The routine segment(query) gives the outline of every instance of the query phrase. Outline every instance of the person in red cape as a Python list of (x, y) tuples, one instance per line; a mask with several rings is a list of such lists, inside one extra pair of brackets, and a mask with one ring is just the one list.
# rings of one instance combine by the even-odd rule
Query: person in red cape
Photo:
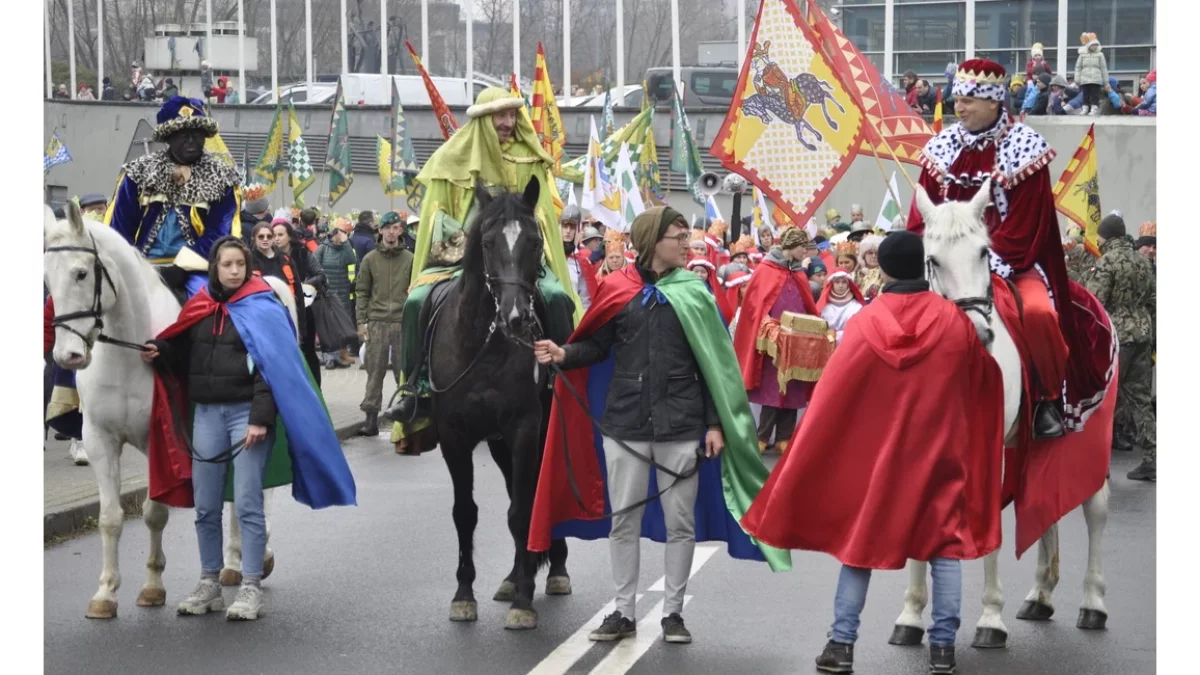
[[(1085, 417), (1099, 404), (1109, 380), (1110, 363), (1092, 347), (1107, 340), (1100, 323), (1074, 310), (1079, 296), (1086, 291), (1070, 282), (1061, 246), (1049, 166), (1056, 153), (1036, 130), (1012, 119), (1004, 103), (1007, 74), (1001, 65), (985, 59), (972, 59), (959, 66), (953, 86), (955, 113), (960, 121), (931, 138), (922, 152), (920, 186), (935, 204), (948, 200), (969, 201), (989, 176), (992, 180), (992, 202), (985, 214), (991, 242), (992, 271), (1012, 281), (1021, 295), (1025, 314), (1020, 330), (1029, 346), (1033, 386), (1033, 434), (1035, 439), (1061, 437), (1066, 430), (1081, 431)], [(926, 226), (914, 200), (907, 222), (907, 230), (921, 234)], [(1066, 400), (1061, 400), (1065, 382)]]
[[(686, 221), (675, 209), (659, 206), (645, 210), (632, 222), (631, 235), (638, 262), (606, 277), (593, 304), (565, 347), (548, 340), (537, 340), (533, 349), (539, 362), (561, 364), (530, 525), (529, 550), (546, 551), (551, 537), (608, 538), (617, 606), (588, 637), (595, 641), (616, 641), (636, 635), (636, 592), (638, 588), (640, 537), (665, 542), (665, 593), (662, 624), (666, 643), (689, 643), (692, 639), (681, 616), (696, 540), (726, 540), (731, 556), (768, 561), (774, 570), (791, 566), (786, 552), (764, 549), (747, 537), (737, 522), (766, 478), (766, 468), (753, 446), (753, 420), (734, 368), (730, 343), (711, 294), (685, 269), (689, 239)], [(611, 531), (603, 514), (612, 506)]]
[(734, 317), (729, 326), (731, 335), (736, 334), (737, 323), (740, 317), (742, 304), (746, 287), (753, 275), (753, 271), (748, 271), (737, 268), (733, 268), (728, 272), (723, 286), (728, 303), (735, 307)]
[[(952, 303), (929, 291), (921, 238), (909, 232), (891, 234), (880, 246), (880, 261), (887, 279), (882, 294), (847, 325), (843, 341), (830, 359), (789, 450), (777, 466), (741, 522), (748, 533), (771, 546), (828, 553), (843, 563), (835, 598), (831, 638), (816, 663), (825, 672), (851, 673), (860, 615), (873, 569), (900, 569), (909, 558), (931, 562), (934, 624), (929, 631), (931, 673), (953, 673), (955, 637), (961, 620), (961, 561), (983, 557), (1000, 546), (1001, 464), (1003, 452), (1003, 392), (1001, 371), (983, 346), (971, 321)], [(872, 410), (871, 423), (862, 423), (862, 410)]]
[(771, 249), (757, 268), (746, 286), (734, 339), (735, 351), (750, 402), (762, 406), (758, 430), (760, 451), (765, 451), (774, 436), (776, 451), (785, 452), (792, 437), (799, 410), (806, 406), (811, 384), (795, 380), (788, 382), (785, 392), (780, 391), (775, 364), (756, 347), (762, 320), (767, 317), (778, 319), (784, 311), (819, 316), (807, 276), (803, 269), (803, 261), (809, 241), (807, 233), (794, 226), (782, 232), (780, 247)]
[(842, 340), (847, 322), (862, 310), (866, 302), (861, 292), (853, 280), (851, 273), (845, 269), (837, 269), (829, 278), (817, 302), (817, 309), (821, 316), (836, 333), (836, 339), (839, 344)]
[[(208, 283), (183, 306), (178, 320), (145, 345), (142, 360), (155, 364), (155, 382), (150, 424), (150, 499), (175, 507), (195, 506), (201, 573), (196, 589), (177, 607), (181, 615), (197, 615), (225, 609), (218, 576), (223, 566), (222, 513), (228, 470), (232, 464), (233, 501), (242, 534), (242, 586), (225, 616), (232, 620), (256, 620), (264, 607), (261, 583), (266, 542), (263, 490), (278, 440), (286, 441), (282, 450), (294, 473), (293, 496), (314, 508), (355, 503), (355, 486), (333, 428), (299, 350), (296, 328), (266, 281), (252, 274), (251, 251), (236, 237), (224, 237), (210, 249)], [(181, 428), (190, 410), (191, 442)]]
[(715, 267), (709, 260), (692, 256), (685, 267), (703, 281), (708, 289), (712, 292), (717, 305), (723, 319), (727, 324), (731, 321), (736, 310), (736, 306), (729, 303), (728, 298), (724, 292)]

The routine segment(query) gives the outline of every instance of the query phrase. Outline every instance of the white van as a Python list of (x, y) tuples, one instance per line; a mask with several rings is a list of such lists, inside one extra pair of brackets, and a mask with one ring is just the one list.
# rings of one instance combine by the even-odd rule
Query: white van
[[(425, 85), (420, 75), (349, 74), (342, 77), (345, 101), (348, 106), (361, 105), (391, 105), (391, 82), (395, 82), (402, 106), (412, 105), (427, 106), (431, 105)], [(431, 77), (446, 105), (452, 106), (470, 106), (479, 91), (489, 86), (486, 82), (478, 80), (469, 92), (465, 78)], [(281, 99), (283, 103), (331, 104), (337, 85), (330, 82), (314, 82), (309, 97), (307, 84), (302, 82), (281, 87)], [(272, 91), (256, 99), (251, 103), (263, 105), (274, 105), (277, 99)]]

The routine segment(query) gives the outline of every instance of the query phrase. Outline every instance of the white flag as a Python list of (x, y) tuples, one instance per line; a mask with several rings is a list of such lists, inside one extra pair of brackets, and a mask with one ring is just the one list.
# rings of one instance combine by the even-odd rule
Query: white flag
[(902, 213), (900, 207), (892, 196), (894, 193), (898, 198), (899, 193), (897, 185), (895, 172), (893, 172), (890, 179), (890, 190), (885, 192), (879, 215), (877, 219), (875, 227), (885, 232), (889, 232), (896, 220)]
[(615, 172), (615, 182), (620, 194), (621, 214), (621, 225), (617, 228), (623, 232), (628, 232), (634, 219), (646, 209), (642, 199), (634, 166), (630, 156), (630, 149), (628, 143), (622, 143), (619, 152)]
[(581, 205), (588, 210), (590, 215), (608, 227), (616, 228), (620, 231), (627, 231), (628, 227), (622, 229), (620, 193), (610, 178), (604, 163), (594, 116), (591, 121), (591, 131), (584, 180), (584, 186), (581, 198)]

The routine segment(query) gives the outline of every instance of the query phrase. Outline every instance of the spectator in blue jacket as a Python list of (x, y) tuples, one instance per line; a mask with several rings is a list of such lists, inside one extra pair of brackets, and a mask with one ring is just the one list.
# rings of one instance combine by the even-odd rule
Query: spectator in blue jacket
[(350, 241), (355, 251), (359, 265), (364, 256), (376, 248), (376, 230), (374, 222), (374, 213), (368, 210), (360, 213)]
[(1156, 74), (1156, 70), (1149, 72), (1146, 78), (1150, 85), (1144, 94), (1142, 102), (1135, 109), (1137, 114), (1141, 116), (1156, 116), (1156, 91), (1157, 87)]
[(943, 91), (943, 111), (953, 111), (954, 103), (954, 99), (952, 91), (955, 78), (958, 68), (958, 63), (951, 62), (947, 64), (944, 74), (947, 80)]

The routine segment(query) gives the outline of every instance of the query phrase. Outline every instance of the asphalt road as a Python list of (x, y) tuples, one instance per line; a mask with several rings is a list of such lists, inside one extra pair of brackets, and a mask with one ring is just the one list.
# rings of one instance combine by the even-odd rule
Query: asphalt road
[[(437, 452), (418, 458), (396, 456), (383, 436), (346, 444), (358, 485), (359, 507), (312, 512), (283, 494), (276, 495), (271, 544), (277, 555), (276, 571), (265, 584), (268, 615), (254, 623), (227, 623), (222, 616), (177, 618), (173, 607), (192, 589), (199, 570), (191, 512), (175, 510), (165, 533), (167, 608), (143, 609), (133, 604), (143, 578), (148, 536), (140, 521), (127, 521), (120, 551), (124, 584), (119, 593), (119, 618), (105, 623), (83, 618), (100, 572), (100, 539), (93, 533), (45, 551), (45, 672), (50, 673), (323, 673), (517, 674), (624, 673), (755, 674), (816, 673), (811, 663), (826, 641), (839, 565), (824, 555), (796, 553), (794, 571), (773, 575), (765, 565), (734, 561), (722, 550), (699, 549), (684, 616), (696, 642), (687, 646), (665, 645), (658, 635), (662, 546), (643, 542), (639, 638), (616, 645), (593, 645), (582, 638), (597, 623), (612, 595), (606, 542), (572, 542), (569, 562), (574, 596), (545, 597), (543, 573), (535, 602), (541, 626), (533, 632), (511, 633), (502, 629), (506, 605), (489, 600), (511, 564), (511, 541), (504, 523), (505, 500), (501, 476), (484, 449), (476, 453), (476, 496), (482, 513), (476, 538), (480, 621), (458, 625), (447, 621), (457, 558), (448, 474)], [(1124, 479), (1135, 458), (1123, 456), (1116, 461), (1104, 560), (1110, 615), (1107, 632), (1088, 633), (1074, 628), (1086, 559), (1086, 532), (1080, 512), (1069, 514), (1061, 528), (1062, 566), (1054, 620), (1039, 625), (1016, 620), (1015, 613), (1032, 582), (1036, 550), (1017, 562), (1006, 549), (1001, 564), (1010, 637), (1008, 650), (982, 652), (969, 647), (980, 610), (982, 564), (969, 562), (964, 568), (964, 615), (958, 643), (959, 673), (1096, 675), (1155, 672), (1155, 528), (1156, 486)], [(906, 572), (875, 572), (856, 651), (857, 673), (926, 673), (926, 649), (891, 647), (885, 643), (901, 606)], [(1011, 537), (1012, 517), (1007, 513), (1004, 536)]]

